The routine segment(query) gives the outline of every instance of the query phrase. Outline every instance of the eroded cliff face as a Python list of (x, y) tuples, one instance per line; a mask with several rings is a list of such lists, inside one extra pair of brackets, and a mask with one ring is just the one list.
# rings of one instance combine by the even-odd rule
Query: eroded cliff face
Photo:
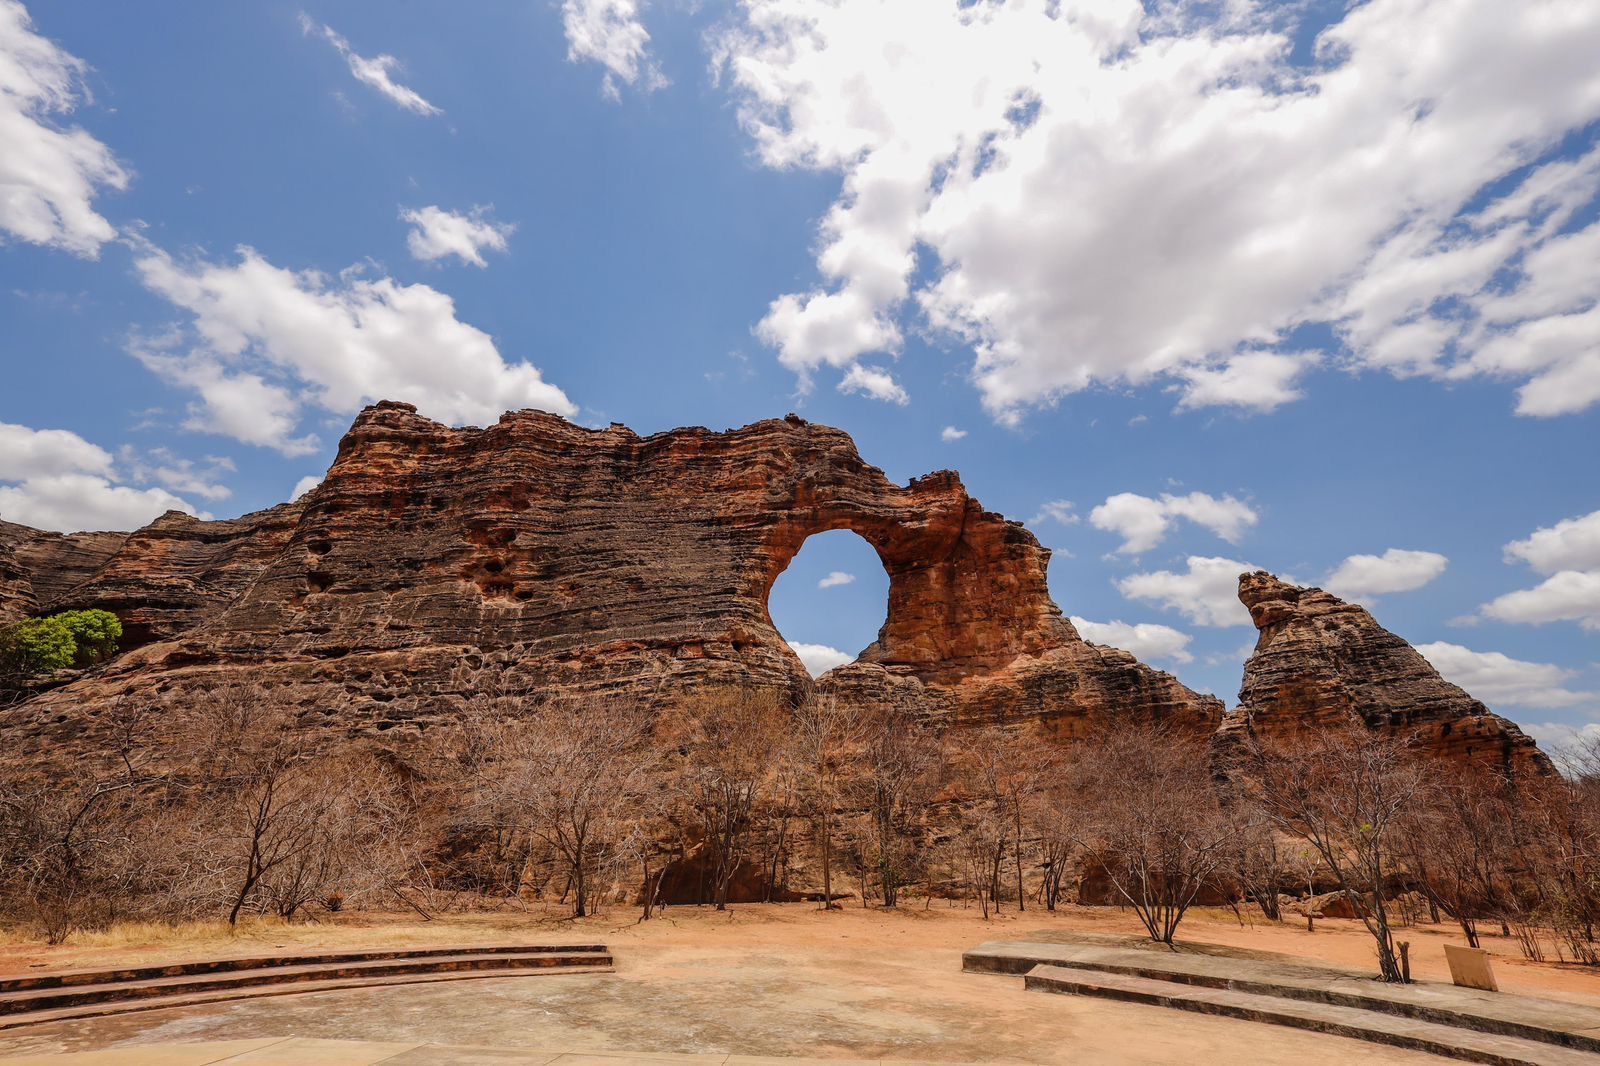
[(1515, 723), (1498, 716), (1459, 687), (1443, 679), (1432, 665), (1406, 641), (1381, 627), (1368, 611), (1317, 588), (1301, 588), (1260, 570), (1240, 577), (1239, 594), (1259, 632), (1257, 647), (1245, 666), (1239, 707), (1229, 713), (1221, 736), (1249, 732), (1270, 740), (1288, 740), (1307, 731), (1357, 724), (1389, 733), (1415, 735), (1424, 748), (1441, 756), (1515, 771), (1542, 774), (1554, 772), (1549, 761)]
[(37, 697), (0, 720), (18, 743), (37, 744), (68, 733), (121, 693), (199, 691), (237, 677), (315, 693), (315, 712), (344, 730), (405, 735), (438, 720), (467, 689), (466, 672), (489, 669), (540, 692), (626, 691), (668, 699), (709, 684), (797, 689), (807, 676), (768, 618), (767, 593), (809, 535), (848, 528), (873, 544), (891, 580), (887, 621), (859, 661), (824, 677), (821, 686), (845, 699), (887, 699), (958, 722), (1025, 715), (1066, 736), (1149, 718), (1208, 733), (1221, 721), (1222, 705), (1121, 652), (1084, 643), (1048, 595), (1048, 552), (1019, 524), (983, 510), (952, 472), (937, 472), (900, 487), (862, 460), (847, 433), (791, 417), (720, 433), (691, 427), (642, 438), (619, 424), (596, 432), (535, 411), (511, 413), (489, 428), (451, 429), (421, 417), (408, 405), (383, 402), (358, 416), (324, 482), (301, 501), (221, 524), (168, 515), (111, 548), (91, 572), (52, 594), (52, 603), (115, 609), (145, 644), (94, 676)]
[(66, 535), (38, 530), (0, 519), (0, 623), (57, 608), (57, 601), (75, 586), (91, 577), (113, 556), (129, 536), (125, 533), (88, 532)]

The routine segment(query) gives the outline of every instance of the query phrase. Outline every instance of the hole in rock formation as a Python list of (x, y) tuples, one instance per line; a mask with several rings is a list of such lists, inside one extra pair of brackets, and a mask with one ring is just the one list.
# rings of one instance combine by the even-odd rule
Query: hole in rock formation
[(864, 538), (849, 530), (834, 530), (810, 535), (768, 592), (767, 609), (773, 625), (814, 676), (856, 658), (859, 652), (877, 640), (886, 617), (889, 579), (878, 553)]

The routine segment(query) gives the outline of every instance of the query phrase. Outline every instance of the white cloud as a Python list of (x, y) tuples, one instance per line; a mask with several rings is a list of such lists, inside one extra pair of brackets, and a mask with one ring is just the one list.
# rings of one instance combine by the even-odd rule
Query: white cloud
[(494, 222), (486, 217), (490, 208), (476, 207), (467, 214), (446, 211), (435, 205), (415, 209), (401, 209), (400, 218), (412, 226), (407, 236), (408, 249), (414, 258), (424, 261), (435, 261), (453, 254), (464, 262), (483, 268), (488, 265), (481, 252), (485, 250), (507, 252), (509, 238), (515, 228), (514, 224)]
[(1040, 505), (1040, 510), (1029, 520), (1028, 525), (1038, 527), (1048, 522), (1054, 522), (1064, 526), (1078, 524), (1081, 519), (1074, 511), (1074, 504), (1068, 500), (1055, 500), (1046, 502)]
[(30, 16), (19, 0), (0, 0), (0, 230), (15, 240), (62, 249), (90, 258), (97, 258), (100, 247), (116, 235), (115, 228), (93, 208), (92, 200), (100, 189), (124, 190), (131, 179), (107, 146), (79, 127), (60, 127), (48, 116), (69, 113), (87, 94), (80, 83), (87, 64), (34, 32)]
[(296, 501), (321, 484), (324, 475), (308, 475), (301, 478), (296, 484), (290, 496), (290, 502)]
[(208, 456), (203, 465), (177, 455), (165, 447), (156, 447), (143, 454), (129, 445), (119, 449), (119, 463), (126, 472), (126, 479), (141, 484), (154, 484), (175, 491), (211, 500), (223, 500), (233, 495), (231, 489), (220, 481), (223, 476), (236, 472), (236, 464), (228, 457)]
[(1600, 511), (1567, 520), (1537, 530), (1527, 538), (1505, 546), (1506, 561), (1523, 560), (1537, 572), (1550, 576), (1537, 586), (1502, 595), (1481, 608), (1481, 615), (1504, 622), (1538, 624), (1559, 621), (1577, 621), (1586, 630), (1600, 631)]
[(1260, 412), (1269, 412), (1284, 404), (1300, 399), (1304, 395), (1296, 386), (1297, 379), (1321, 360), (1315, 353), (1278, 353), (1266, 351), (1250, 351), (1235, 355), (1214, 366), (1182, 367), (1175, 372), (1183, 381), (1179, 409), (1188, 409), (1215, 406), (1232, 406)]
[(1234, 543), (1260, 519), (1257, 511), (1229, 494), (1218, 499), (1200, 491), (1183, 496), (1164, 494), (1158, 499), (1127, 492), (1114, 495), (1090, 512), (1090, 522), (1095, 528), (1116, 533), (1124, 538), (1124, 542), (1116, 551), (1125, 554), (1137, 554), (1154, 548), (1164, 539), (1176, 519), (1183, 518), (1202, 526), (1228, 542)]
[(188, 502), (160, 488), (136, 488), (117, 483), (111, 453), (65, 430), (35, 430), (18, 425), (0, 422), (0, 518), (41, 529), (68, 532), (84, 530), (130, 530), (143, 525), (168, 510), (197, 513)]
[(649, 54), (650, 36), (639, 17), (645, 0), (564, 0), (562, 7), (563, 28), (568, 42), (568, 58), (570, 62), (595, 61), (607, 69), (602, 85), (602, 94), (611, 101), (620, 99), (619, 81), (649, 93), (664, 88), (668, 81)]
[(1577, 727), (1568, 723), (1554, 722), (1534, 723), (1520, 722), (1522, 729), (1539, 744), (1541, 749), (1562, 767), (1577, 750), (1600, 743), (1600, 723), (1590, 722)]
[(905, 406), (909, 401), (909, 396), (903, 388), (897, 384), (889, 372), (855, 363), (838, 385), (839, 391), (847, 394), (862, 393), (873, 399)]
[(1555, 665), (1514, 659), (1498, 652), (1477, 652), (1447, 641), (1416, 645), (1416, 649), (1447, 679), (1489, 705), (1508, 705), (1526, 708), (1565, 708), (1597, 700), (1597, 693), (1571, 690), (1564, 685), (1577, 674)]
[(344, 57), (351, 73), (357, 80), (375, 89), (403, 109), (425, 116), (439, 115), (442, 111), (413, 90), (393, 80), (392, 74), (403, 70), (403, 64), (392, 55), (382, 54), (369, 58), (357, 54), (346, 39), (328, 26), (318, 24), (302, 13), (300, 20), (301, 29), (306, 35), (320, 34)]
[(802, 661), (811, 676), (816, 677), (838, 666), (854, 661), (853, 656), (827, 645), (797, 642), (789, 642), (790, 647)]
[(1498, 597), (1482, 607), (1484, 616), (1503, 622), (1537, 624), (1559, 621), (1577, 621), (1585, 630), (1600, 631), (1600, 571), (1569, 571), (1556, 573), (1534, 588), (1515, 591)]
[(109, 452), (67, 430), (35, 430), (18, 424), (0, 423), (0, 481), (19, 481), (32, 477), (51, 476), (69, 473), (87, 473), (110, 475), (114, 458)]
[(853, 583), (856, 579), (854, 574), (841, 571), (832, 571), (818, 582), (818, 589), (825, 589), (847, 585)]
[(1142, 659), (1167, 659), (1180, 663), (1192, 662), (1194, 656), (1186, 649), (1192, 639), (1190, 635), (1167, 626), (1153, 623), (1095, 622), (1072, 615), (1070, 621), (1087, 641), (1123, 649)]
[(1436, 579), (1447, 569), (1448, 558), (1440, 553), (1390, 548), (1381, 556), (1362, 554), (1349, 556), (1325, 579), (1324, 586), (1331, 592), (1347, 600), (1369, 601), (1380, 595), (1417, 589)]
[(952, 443), (963, 439), (968, 436), (968, 431), (952, 426), (945, 426), (941, 432), (941, 440), (946, 443)]
[(1504, 548), (1507, 561), (1522, 560), (1539, 573), (1552, 574), (1562, 570), (1585, 570), (1600, 569), (1600, 510), (1587, 515), (1563, 520), (1551, 527), (1538, 529), (1526, 539), (1510, 543)]
[(1165, 609), (1176, 610), (1195, 624), (1212, 627), (1232, 627), (1252, 624), (1249, 612), (1238, 599), (1238, 580), (1241, 574), (1260, 569), (1252, 564), (1224, 558), (1189, 556), (1185, 572), (1163, 571), (1134, 574), (1117, 581), (1116, 586), (1125, 597), (1157, 603)]
[(538, 369), (525, 362), (507, 363), (489, 335), (457, 319), (452, 298), (423, 284), (402, 285), (387, 277), (365, 280), (355, 267), (334, 279), (315, 271), (295, 272), (277, 267), (250, 248), (239, 248), (237, 263), (180, 262), (150, 244), (137, 241), (135, 267), (147, 288), (193, 316), (191, 329), (159, 340), (135, 343), (135, 355), (167, 380), (200, 393), (187, 425), (294, 455), (308, 454), (318, 446), (314, 434), (294, 435), (308, 404), (345, 416), (380, 398), (411, 402), (426, 416), (454, 424), (494, 422), (505, 410), (533, 407), (570, 417), (577, 409), (560, 389), (544, 381)]
[(63, 474), (30, 479), (19, 485), (0, 485), (0, 515), (7, 520), (43, 529), (65, 532), (88, 530), (133, 530), (143, 525), (169, 510), (198, 514), (192, 506), (177, 496), (157, 488), (138, 489), (112, 483), (105, 478), (84, 474)]
[[(1126, 0), (1077, 5), (1018, 0), (930, 5), (923, 0), (749, 0), (713, 40), (714, 61), (765, 166), (838, 172), (842, 190), (820, 225), (815, 286), (776, 297), (756, 332), (804, 382), (822, 367), (846, 371), (868, 354), (898, 351), (915, 315), (973, 346), (973, 379), (989, 412), (1004, 422), (1092, 385), (1172, 381), (1187, 407), (1217, 403), (1264, 410), (1292, 400), (1309, 359), (1280, 347), (1304, 323), (1334, 324), (1352, 364), (1408, 374), (1496, 376), (1522, 382), (1517, 410), (1538, 415), (1581, 409), (1600, 400), (1598, 224), (1568, 232), (1596, 191), (1596, 167), (1558, 158), (1563, 139), (1600, 118), (1600, 6), (1560, 0), (1379, 0), (1350, 6), (1317, 37), (1311, 62), (1295, 61), (1302, 5), (1232, 3), (1184, 8)], [(1520, 183), (1487, 208), (1476, 203), (1483, 190), (1520, 175)]]

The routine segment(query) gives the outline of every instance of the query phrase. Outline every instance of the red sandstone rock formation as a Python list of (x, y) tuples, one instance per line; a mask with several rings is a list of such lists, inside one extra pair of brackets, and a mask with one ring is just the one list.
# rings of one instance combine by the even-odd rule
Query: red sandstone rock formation
[(58, 608), (55, 603), (62, 595), (97, 572), (128, 538), (126, 533), (89, 532), (66, 535), (42, 531), (0, 520), (0, 623)]
[(705, 685), (798, 687), (805, 671), (774, 628), (765, 608), (771, 586), (811, 534), (845, 527), (874, 545), (890, 578), (888, 617), (875, 643), (820, 684), (848, 699), (891, 699), (957, 721), (1026, 715), (1065, 735), (1151, 718), (1210, 733), (1223, 707), (1123, 652), (1084, 643), (1048, 595), (1047, 552), (1023, 526), (982, 509), (950, 471), (896, 485), (862, 460), (848, 434), (791, 416), (721, 433), (691, 427), (642, 438), (620, 425), (595, 432), (536, 411), (513, 412), (489, 428), (450, 429), (421, 417), (408, 405), (383, 402), (358, 416), (324, 482), (300, 501), (230, 522), (206, 523), (171, 514), (106, 548), (91, 571), (42, 597), (40, 570), (14, 550), (39, 605), (110, 607), (146, 644), (98, 674), (37, 697), (0, 719), (17, 744), (39, 745), (122, 693), (200, 689), (236, 677), (302, 686), (341, 729), (410, 732), (449, 712), (464, 666), (495, 668), (538, 691), (622, 690), (669, 698)]
[(1549, 761), (1516, 724), (1495, 714), (1459, 687), (1444, 680), (1427, 660), (1403, 639), (1382, 628), (1368, 611), (1319, 589), (1297, 587), (1262, 571), (1240, 576), (1239, 595), (1260, 633), (1257, 645), (1245, 668), (1239, 707), (1230, 712), (1220, 735), (1225, 739), (1244, 730), (1271, 739), (1290, 738), (1303, 731), (1354, 724), (1398, 734), (1416, 735), (1427, 750), (1452, 759), (1470, 760), (1510, 770), (1543, 774), (1554, 772)]
[(299, 503), (289, 503), (233, 520), (202, 521), (178, 511), (170, 511), (123, 539), (114, 553), (87, 578), (54, 595), (46, 605), (51, 611), (96, 607), (116, 613), (124, 628), (123, 649), (177, 636), (222, 611), (252, 582), (281, 548), (295, 528), (301, 509)]

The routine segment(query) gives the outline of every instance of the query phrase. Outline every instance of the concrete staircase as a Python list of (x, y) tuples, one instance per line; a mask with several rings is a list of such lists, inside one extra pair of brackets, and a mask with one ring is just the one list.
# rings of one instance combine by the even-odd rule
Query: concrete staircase
[(1290, 961), (1194, 951), (1179, 953), (1093, 943), (984, 943), (963, 957), (968, 972), (1022, 975), (1028, 990), (1093, 996), (1294, 1027), (1498, 1066), (1571, 1066), (1600, 1063), (1600, 1008), (1426, 983), (1401, 986), (1387, 985), (1353, 972), (1301, 965)]
[(610, 973), (614, 960), (604, 945), (490, 945), (296, 954), (196, 961), (161, 966), (0, 976), (0, 1030), (41, 1023), (258, 997), (364, 987), (494, 977), (521, 977), (563, 973)]

